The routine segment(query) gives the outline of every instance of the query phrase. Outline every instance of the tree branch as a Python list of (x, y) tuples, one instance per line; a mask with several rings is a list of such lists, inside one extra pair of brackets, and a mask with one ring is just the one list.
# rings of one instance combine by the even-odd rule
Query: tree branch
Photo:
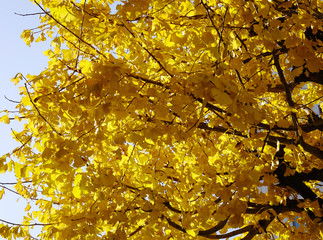
[(225, 226), (228, 221), (230, 216), (228, 216), (227, 219), (224, 220), (219, 222), (218, 224), (211, 228), (206, 230), (200, 230), (198, 234), (198, 235), (203, 236), (211, 235), (212, 234), (220, 230)]
[(33, 16), (38, 15), (45, 14), (48, 12), (42, 12), (32, 13), (26, 14), (16, 13), (17, 12), (13, 13), (19, 16)]
[(79, 36), (64, 25), (49, 13), (50, 12), (45, 11), (43, 7), (35, 0), (34, 1), (34, 3), (47, 15), (51, 18), (59, 25), (65, 29), (78, 39), (80, 41), (88, 46), (94, 50), (100, 55), (106, 59), (107, 59), (107, 57), (97, 49), (89, 43), (84, 40)]
[(46, 118), (42, 115), (37, 107), (31, 97), (27, 86), (25, 82), (25, 87), (30, 101), (38, 113), (41, 118), (51, 127), (51, 129), (59, 135), (61, 136), (62, 134), (56, 130), (52, 124), (48, 122)]
[[(273, 56), (274, 60), (274, 64), (277, 70), (280, 80), (281, 81), (284, 88), (287, 102), (290, 107), (294, 108), (295, 106), (295, 104), (293, 100), (292, 101), (292, 96), (284, 75), (279, 62), (279, 55), (276, 54), (274, 50)], [(293, 121), (295, 129), (296, 128), (298, 127), (298, 122), (296, 114), (293, 111), (291, 114)], [(299, 136), (298, 130), (297, 128), (296, 132)]]

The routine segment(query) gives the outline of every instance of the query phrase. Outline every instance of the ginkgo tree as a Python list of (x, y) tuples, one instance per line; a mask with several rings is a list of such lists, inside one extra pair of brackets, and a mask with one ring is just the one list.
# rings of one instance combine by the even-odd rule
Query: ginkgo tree
[[(32, 0), (39, 8), (40, 27), (22, 32), (22, 37), (27, 45), (40, 41), (51, 40), (51, 46), (44, 54), (49, 57), (48, 67), (38, 75), (17, 75), (13, 80), (20, 88), (21, 99), (17, 106), (18, 113), (16, 117), (4, 112), (1, 119), (5, 123), (23, 120), (24, 128), (21, 132), (13, 131), (13, 137), (22, 145), (1, 158), (0, 172), (14, 171), (17, 179), (14, 190), (29, 201), (23, 223), (1, 222), (0, 235), (5, 238), (46, 239), (224, 239), (232, 237), (239, 239), (323, 239), (322, 187), (323, 183), (323, 122), (321, 113), (312, 111), (314, 106), (322, 109), (323, 87), (323, 2), (319, 0), (114, 0)], [(37, 225), (42, 227), (38, 237), (30, 236), (29, 229)], [(36, 203), (37, 208), (29, 207)]]

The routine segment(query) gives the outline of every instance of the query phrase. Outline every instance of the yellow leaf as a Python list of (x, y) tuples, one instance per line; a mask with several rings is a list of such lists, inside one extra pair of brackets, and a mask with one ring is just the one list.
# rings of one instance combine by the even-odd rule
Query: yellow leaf
[(10, 119), (9, 119), (8, 115), (5, 115), (0, 118), (0, 122), (2, 122), (6, 124), (9, 124), (10, 123)]
[(25, 210), (25, 211), (29, 211), (31, 208), (30, 204), (28, 202), (26, 207)]
[(185, 231), (191, 236), (194, 237), (196, 237), (198, 233), (198, 230), (196, 229), (189, 229)]
[(73, 59), (73, 52), (69, 49), (62, 49), (61, 51), (63, 55), (64, 60), (68, 61), (69, 60)]
[(277, 183), (278, 179), (272, 175), (267, 174), (266, 173), (263, 177), (264, 182), (269, 185), (276, 183)]
[[(13, 79), (21, 93), (14, 110), (24, 126), (12, 134), (18, 145), (14, 150), (0, 159), (0, 172), (14, 171), (19, 180), (14, 189), (28, 200), (35, 199), (39, 211), (34, 212), (37, 222), (50, 224), (43, 227), (39, 237), (45, 239), (90, 239), (97, 236), (107, 239), (141, 238), (146, 239), (197, 239), (199, 231), (222, 225), (221, 221), (228, 220), (219, 232), (227, 233), (230, 228), (242, 229), (260, 225), (262, 219), (271, 219), (269, 206), (278, 206), (275, 210), (286, 223), (284, 228), (275, 220), (259, 233), (259, 238), (266, 238), (265, 230), (283, 238), (290, 232), (306, 232), (308, 239), (322, 239), (318, 232), (320, 225), (307, 216), (310, 210), (314, 218), (320, 219), (322, 213), (318, 203), (309, 199), (305, 209), (300, 207), (297, 212), (290, 211), (293, 201), (304, 203), (303, 197), (309, 190), (317, 201), (320, 197), (318, 172), (322, 171), (322, 132), (320, 128), (320, 116), (310, 117), (307, 112), (322, 101), (322, 85), (320, 81), (323, 60), (321, 38), (323, 19), (319, 17), (322, 10), (322, 1), (280, 1), (209, 0), (205, 1), (195, 0), (168, 1), (148, 0), (124, 1), (82, 0), (78, 1), (42, 0), (39, 7), (48, 13), (39, 15), (41, 23), (38, 27), (23, 32), (22, 37), (29, 45), (37, 35), (37, 41), (53, 39), (46, 54), (49, 65), (35, 75), (18, 75)], [(31, 238), (24, 235), (25, 227), (4, 228), (0, 222), (0, 235), (4, 238)], [(30, 205), (26, 205), (25, 224), (33, 223)], [(302, 229), (290, 228), (289, 223), (297, 217)], [(188, 231), (177, 231), (167, 219), (171, 219)], [(3, 110), (0, 121), (10, 123), (8, 113)], [(296, 182), (283, 181), (287, 176)], [(302, 181), (295, 174), (305, 176)], [(305, 188), (294, 187), (305, 183)], [(290, 104), (289, 94), (295, 104)]]
[(5, 192), (4, 188), (3, 187), (1, 191), (0, 189), (0, 200), (1, 200)]
[(73, 195), (77, 198), (81, 198), (81, 189), (79, 185), (75, 186), (74, 186), (72, 191)]
[(76, 174), (75, 178), (74, 179), (74, 183), (73, 181), (74, 186), (76, 186), (80, 185), (82, 178), (82, 174)]
[(22, 177), (22, 172), (24, 165), (21, 164), (17, 162), (14, 162), (14, 168), (15, 174), (18, 179)]

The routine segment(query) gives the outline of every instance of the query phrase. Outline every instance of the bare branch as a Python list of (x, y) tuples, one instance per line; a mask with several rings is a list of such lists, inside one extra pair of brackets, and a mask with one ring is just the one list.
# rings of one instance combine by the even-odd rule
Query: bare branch
[(19, 16), (33, 16), (38, 15), (45, 14), (48, 12), (42, 12), (32, 13), (26, 14), (16, 13), (17, 12), (13, 13)]
[(10, 99), (5, 95), (4, 94), (5, 99), (13, 103), (19, 104), (21, 102), (19, 101), (15, 101)]
[(54, 223), (42, 223), (26, 224), (19, 224), (11, 222), (1, 219), (0, 218), (0, 222), (2, 222), (10, 225), (22, 227), (26, 227), (41, 226), (45, 226), (54, 225)]

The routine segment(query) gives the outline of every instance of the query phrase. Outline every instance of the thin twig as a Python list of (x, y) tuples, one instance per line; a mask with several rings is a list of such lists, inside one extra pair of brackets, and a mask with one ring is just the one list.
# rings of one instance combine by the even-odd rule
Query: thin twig
[[(136, 143), (133, 147), (133, 148), (129, 157), (127, 161), (127, 166), (129, 166), (129, 162), (134, 152), (134, 150), (136, 146)], [(121, 176), (121, 180), (123, 180), (125, 176), (128, 169), (128, 167), (127, 167), (122, 177)]]
[(245, 90), (245, 87), (241, 77), (240, 74), (236, 68), (235, 71), (235, 72), (237, 76), (239, 81)]
[(311, 101), (306, 104), (305, 104), (301, 106), (306, 106), (314, 102), (319, 100), (319, 99), (323, 98), (323, 96), (321, 96)]
[(247, 46), (246, 45), (242, 39), (240, 37), (236, 31), (234, 31), (235, 34), (238, 39), (247, 52), (248, 52)]
[(218, 46), (218, 50), (220, 53), (220, 47), (223, 35), (224, 26), (225, 20), (226, 15), (228, 11), (228, 6), (225, 11), (224, 18), (223, 16), (223, 21), (221, 30), (220, 35)]
[(154, 59), (165, 72), (171, 77), (173, 77), (173, 73), (172, 75), (162, 64), (148, 49), (142, 46), (143, 49)]
[(5, 95), (4, 94), (5, 99), (13, 103), (19, 104), (21, 102), (19, 101), (15, 101), (10, 99)]
[(264, 143), (261, 150), (261, 152), (262, 154), (265, 147), (267, 140), (270, 134), (271, 130), (269, 128), (269, 131), (268, 131), (264, 141)]
[(209, 10), (207, 4), (202, 1), (204, 0), (201, 0), (201, 2), (207, 13), (207, 15), (209, 19), (210, 20), (213, 27), (216, 31), (219, 37), (221, 36), (220, 32), (219, 31), (215, 25), (213, 21), (209, 12)]
[(84, 136), (88, 134), (92, 131), (97, 127), (98, 127), (98, 126), (104, 119), (105, 118), (101, 118), (96, 125), (95, 125), (89, 130), (81, 135), (75, 140), (73, 141), (77, 141)]
[[(143, 45), (141, 42), (137, 42), (153, 59), (157, 62), (161, 69), (162, 69), (171, 77), (173, 77), (173, 74), (170, 73), (157, 58), (145, 47)], [(124, 25), (126, 24), (122, 24), (123, 27), (131, 34), (133, 38), (136, 38), (136, 36), (131, 32), (129, 28), (126, 28), (128, 27)]]
[(42, 12), (32, 13), (26, 14), (16, 13), (17, 12), (13, 13), (19, 16), (33, 16), (37, 15), (46, 14), (46, 12)]
[(28, 227), (39, 226), (43, 226), (54, 225), (54, 223), (42, 223), (26, 224), (20, 224), (14, 223), (1, 219), (0, 220), (1, 222), (11, 225), (16, 226), (25, 227), (23, 226)]
[[(75, 66), (75, 69), (77, 69), (79, 57), (80, 55), (80, 48), (81, 42), (79, 39), (79, 44), (77, 54)], [(80, 32), (80, 39), (82, 38), (83, 32), (83, 27), (85, 16), (84, 12), (83, 14), (81, 23)], [(83, 6), (83, 13), (85, 10), (87, 0), (85, 0)]]
[(26, 142), (24, 143), (19, 139), (13, 130), (14, 129), (11, 129), (13, 134), (14, 134), (15, 138), (22, 144), (19, 148), (14, 149), (11, 154), (13, 154), (18, 151), (22, 149), (30, 140), (31, 142), (32, 136), (32, 135), (28, 138)]
[[(0, 182), (0, 185), (15, 185), (19, 182)], [(27, 183), (32, 183), (32, 181), (24, 181), (20, 183), (24, 184)]]
[(170, 4), (176, 0), (173, 0), (167, 3), (162, 7), (161, 8), (156, 10), (156, 11), (151, 13), (151, 15), (152, 15), (159, 12), (160, 11), (161, 11), (165, 8)]
[(130, 237), (134, 235), (138, 232), (144, 227), (146, 226), (144, 225), (139, 226), (136, 230), (135, 230), (131, 233), (130, 233), (128, 237)]
[(2, 188), (7, 190), (11, 192), (24, 198), (25, 199), (36, 201), (41, 200), (37, 198), (32, 198), (26, 197), (18, 192), (11, 189), (5, 186), (0, 185), (1, 188), (2, 186)]
[(97, 52), (98, 54), (107, 59), (107, 57), (101, 52), (89, 43), (84, 40), (77, 35), (77, 34), (72, 31), (67, 27), (64, 25), (54, 17), (48, 12), (46, 12), (42, 6), (36, 1), (34, 0), (34, 3), (47, 15), (51, 18), (62, 27), (65, 29), (78, 39), (85, 44)]
[(25, 82), (25, 87), (30, 101), (38, 113), (41, 118), (51, 127), (51, 129), (59, 135), (61, 136), (62, 134), (56, 130), (52, 124), (48, 122), (46, 118), (42, 115), (37, 107), (31, 97), (27, 86)]

